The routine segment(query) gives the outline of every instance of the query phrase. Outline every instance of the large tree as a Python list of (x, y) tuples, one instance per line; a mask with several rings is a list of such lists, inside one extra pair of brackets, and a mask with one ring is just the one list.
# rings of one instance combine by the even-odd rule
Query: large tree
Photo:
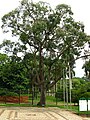
[[(57, 68), (54, 66), (56, 66), (61, 62), (56, 62), (59, 60), (60, 61), (65, 54), (67, 54), (67, 57), (65, 57), (65, 62), (67, 59), (70, 60), (69, 54), (73, 54), (73, 56), (76, 55), (74, 56), (80, 55), (81, 49), (83, 45), (86, 41), (85, 37), (86, 37), (85, 33), (84, 32), (84, 26), (79, 22), (75, 22), (73, 18), (72, 17), (73, 14), (70, 7), (67, 5), (63, 4), (56, 6), (57, 7), (53, 10), (50, 6), (49, 4), (42, 2), (34, 3), (27, 0), (22, 0), (20, 6), (14, 10), (3, 16), (2, 20), (3, 24), (2, 27), (4, 31), (5, 32), (9, 32), (11, 31), (13, 36), (17, 36), (19, 41), (20, 41), (21, 46), (23, 46), (24, 55), (26, 54), (24, 53), (29, 53), (33, 54), (34, 57), (33, 62), (35, 63), (34, 66), (35, 70), (34, 74), (35, 78), (34, 81), (38, 83), (36, 84), (39, 86), (41, 94), (40, 100), (40, 104), (42, 107), (43, 103), (45, 106), (45, 98), (46, 84), (46, 80), (49, 79), (49, 82), (50, 84), (53, 78), (54, 83), (62, 77), (62, 74), (58, 75), (57, 80), (53, 76), (51, 80), (50, 77), (52, 76), (50, 76), (47, 78), (46, 79), (47, 74), (46, 69), (48, 72), (49, 70), (49, 75), (50, 75), (54, 74), (53, 68)], [(43, 61), (48, 61), (48, 65), (47, 63)], [(48, 66), (47, 69), (46, 68), (46, 66)], [(52, 74), (51, 73), (52, 70)]]

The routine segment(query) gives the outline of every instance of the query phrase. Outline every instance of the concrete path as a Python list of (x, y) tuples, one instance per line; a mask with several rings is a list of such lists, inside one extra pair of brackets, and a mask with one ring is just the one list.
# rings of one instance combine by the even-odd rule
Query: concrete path
[(0, 120), (90, 120), (90, 118), (84, 118), (74, 114), (73, 113), (68, 111), (62, 110), (56, 107), (43, 108), (31, 107), (0, 107)]

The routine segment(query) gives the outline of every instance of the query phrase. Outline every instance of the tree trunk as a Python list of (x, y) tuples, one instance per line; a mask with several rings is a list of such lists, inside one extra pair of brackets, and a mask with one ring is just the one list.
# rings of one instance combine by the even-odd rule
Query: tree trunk
[(39, 53), (40, 51), (39, 56), (40, 54), (39, 58), (40, 56), (39, 64), (40, 78), (40, 82), (42, 82), (42, 84), (40, 86), (40, 91), (41, 93), (39, 105), (41, 106), (45, 106), (45, 99), (46, 101), (45, 96), (45, 87), (44, 74), (44, 69), (43, 60), (42, 49), (42, 45), (40, 45), (40, 49)]
[(88, 77), (90, 80), (90, 70), (89, 73)]
[(45, 96), (45, 88), (44, 84), (42, 85), (41, 86), (41, 91), (40, 102), (40, 106), (45, 106), (46, 103), (44, 102), (46, 101)]

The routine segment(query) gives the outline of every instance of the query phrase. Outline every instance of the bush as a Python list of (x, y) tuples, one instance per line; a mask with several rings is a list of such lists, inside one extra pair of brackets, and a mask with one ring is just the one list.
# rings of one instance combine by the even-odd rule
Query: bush
[(88, 99), (86, 98), (90, 98), (90, 92), (85, 92), (87, 93), (84, 93), (79, 97), (83, 98), (81, 97)]
[(80, 95), (78, 90), (73, 89), (72, 92), (72, 102), (74, 103), (78, 103), (79, 98), (80, 96), (78, 95)]
[(15, 92), (9, 91), (7, 89), (1, 88), (0, 91), (0, 96), (17, 96), (19, 95)]
[(56, 92), (55, 97), (56, 98), (62, 101), (63, 99), (63, 91), (62, 90), (58, 90), (60, 91)]

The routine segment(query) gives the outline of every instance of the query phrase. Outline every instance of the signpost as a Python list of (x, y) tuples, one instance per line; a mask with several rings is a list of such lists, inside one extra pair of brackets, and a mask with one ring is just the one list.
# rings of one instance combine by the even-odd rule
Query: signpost
[(79, 100), (79, 111), (82, 112), (86, 111), (87, 113), (88, 116), (88, 111), (90, 111), (90, 99), (86, 99), (82, 98)]
[(88, 99), (88, 111), (90, 111), (90, 99)]
[(79, 100), (79, 111), (87, 111), (87, 100), (81, 100), (83, 99)]

